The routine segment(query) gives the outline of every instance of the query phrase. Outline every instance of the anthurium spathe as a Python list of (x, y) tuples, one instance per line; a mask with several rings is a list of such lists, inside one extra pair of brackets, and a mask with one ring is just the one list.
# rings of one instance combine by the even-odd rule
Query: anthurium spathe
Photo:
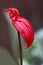
[(34, 34), (32, 26), (29, 20), (26, 19), (21, 16), (20, 17), (19, 11), (15, 8), (10, 8), (5, 10), (7, 11), (5, 12), (8, 12), (10, 18), (14, 27), (16, 28), (20, 35), (21, 34), (22, 35), (26, 42), (26, 44), (25, 48), (27, 48), (31, 46), (34, 38)]

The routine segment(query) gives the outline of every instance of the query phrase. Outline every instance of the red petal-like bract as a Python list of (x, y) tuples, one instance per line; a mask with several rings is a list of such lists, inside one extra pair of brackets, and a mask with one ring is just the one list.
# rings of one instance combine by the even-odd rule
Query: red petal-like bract
[[(32, 26), (29, 20), (25, 19), (25, 18), (23, 18), (23, 17), (19, 16), (19, 14), (16, 14), (16, 16), (14, 14), (15, 13), (15, 10), (16, 10), (16, 12), (19, 12), (15, 8), (10, 8), (10, 9), (8, 9), (8, 12), (12, 10), (13, 12), (11, 12), (9, 16), (12, 15), (10, 18), (11, 18), (12, 21), (12, 23), (19, 33), (20, 33), (23, 37), (25, 39), (26, 42), (26, 46), (25, 46), (26, 48), (30, 47), (32, 44), (34, 38), (34, 32), (33, 32), (33, 29)], [(12, 14), (13, 14), (13, 15)]]

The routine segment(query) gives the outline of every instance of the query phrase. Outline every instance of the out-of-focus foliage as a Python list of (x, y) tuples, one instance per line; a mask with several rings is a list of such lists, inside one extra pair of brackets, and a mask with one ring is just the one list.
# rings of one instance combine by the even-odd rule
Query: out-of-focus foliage
[(17, 64), (13, 58), (10, 54), (6, 49), (1, 47), (0, 50), (0, 65), (17, 65)]
[(40, 30), (36, 32), (35, 33), (35, 38), (33, 44), (30, 48), (26, 49), (23, 48), (23, 58), (26, 58), (29, 63), (35, 65), (39, 65), (43, 64), (43, 29)]

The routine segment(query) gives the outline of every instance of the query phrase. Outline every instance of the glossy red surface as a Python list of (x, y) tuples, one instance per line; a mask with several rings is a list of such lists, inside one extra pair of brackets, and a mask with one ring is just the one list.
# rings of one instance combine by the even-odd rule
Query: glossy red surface
[(25, 48), (27, 48), (31, 46), (34, 39), (34, 34), (32, 26), (29, 20), (26, 19), (20, 16), (19, 17), (19, 13), (17, 9), (13, 8), (9, 8), (8, 10), (7, 8), (8, 15), (9, 13), (10, 18), (12, 21), (13, 26), (16, 28), (20, 35), (21, 34), (22, 35), (26, 42)]

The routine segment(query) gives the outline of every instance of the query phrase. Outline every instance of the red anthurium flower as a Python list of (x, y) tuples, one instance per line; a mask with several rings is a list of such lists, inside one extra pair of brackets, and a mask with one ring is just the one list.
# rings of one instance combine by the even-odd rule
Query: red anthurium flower
[(29, 20), (26, 19), (20, 16), (18, 10), (15, 8), (10, 8), (5, 10), (8, 12), (9, 16), (12, 21), (13, 26), (16, 28), (20, 35), (21, 34), (22, 35), (26, 42), (26, 46), (25, 47), (27, 48), (31, 46), (34, 38), (34, 34), (32, 26)]

